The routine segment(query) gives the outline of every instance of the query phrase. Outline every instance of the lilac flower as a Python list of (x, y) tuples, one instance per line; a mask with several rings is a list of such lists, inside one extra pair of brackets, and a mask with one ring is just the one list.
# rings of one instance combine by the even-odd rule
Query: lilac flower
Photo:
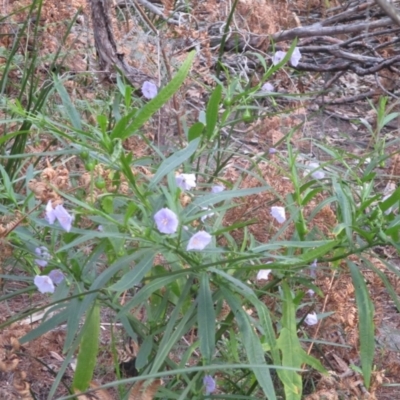
[(189, 190), (192, 188), (196, 187), (196, 178), (195, 174), (179, 174), (176, 178), (176, 182), (177, 186), (181, 188), (183, 190)]
[(205, 387), (206, 393), (206, 395), (208, 395), (216, 391), (216, 383), (214, 379), (209, 375), (205, 375), (203, 379), (203, 383)]
[(51, 257), (46, 247), (44, 246), (40, 246), (35, 249), (35, 252), (38, 257), (38, 258), (34, 260), (37, 265), (42, 268), (46, 267)]
[(268, 280), (269, 276), (269, 275), (271, 272), (271, 270), (269, 269), (262, 269), (264, 270), (260, 270), (257, 275), (257, 280)]
[[(299, 62), (302, 56), (300, 51), (298, 47), (295, 47), (290, 58), (290, 62), (295, 68), (299, 63)], [(287, 53), (288, 52), (282, 51), (277, 51), (273, 57), (272, 58), (273, 65), (277, 65), (278, 64), (284, 59)]]
[(310, 326), (314, 325), (318, 323), (318, 318), (315, 312), (308, 314), (304, 320), (305, 323)]
[(225, 187), (222, 185), (216, 185), (211, 188), (211, 193), (216, 194), (221, 192), (225, 190)]
[(309, 296), (313, 297), (311, 296), (314, 296), (315, 293), (314, 290), (310, 289), (306, 292)]
[(202, 250), (210, 243), (212, 239), (211, 235), (204, 231), (199, 231), (191, 237), (188, 243), (186, 251), (193, 250)]
[(298, 47), (295, 47), (293, 51), (291, 56), (290, 61), (292, 65), (292, 66), (296, 67), (299, 63), (300, 60), (302, 56)]
[(41, 293), (54, 293), (55, 288), (54, 284), (52, 280), (49, 276), (44, 275), (42, 276), (36, 275), (34, 279), (34, 283), (35, 285)]
[(325, 173), (321, 170), (316, 170), (321, 167), (320, 166), (319, 164), (315, 162), (311, 162), (308, 166), (310, 170), (312, 170), (311, 176), (315, 179), (320, 180), (318, 179), (322, 179), (325, 177)]
[(58, 205), (53, 209), (50, 199), (46, 207), (46, 218), (50, 224), (53, 224), (55, 221), (57, 219), (63, 229), (68, 232), (71, 231), (73, 218), (62, 205)]
[(167, 208), (164, 208), (160, 210), (154, 215), (154, 220), (157, 226), (157, 229), (162, 233), (168, 234), (172, 234), (176, 232), (179, 223), (178, 218), (174, 212)]
[(99, 232), (103, 232), (104, 230), (103, 226), (101, 225), (100, 224), (97, 228), (97, 229)]
[(46, 218), (49, 223), (49, 224), (53, 225), (56, 219), (56, 218), (52, 204), (51, 200), (47, 203), (46, 208)]
[(157, 86), (153, 83), (149, 81), (145, 81), (143, 84), (141, 89), (142, 91), (143, 96), (148, 99), (152, 99), (157, 95), (158, 91)]
[(282, 51), (277, 51), (274, 55), (272, 59), (273, 66), (278, 64), (283, 60), (286, 55), (286, 52)]
[(316, 276), (317, 262), (316, 258), (310, 266), (310, 273), (311, 277), (315, 278)]
[(57, 285), (61, 283), (65, 278), (65, 277), (61, 270), (57, 269), (55, 269), (51, 271), (48, 276), (52, 281), (55, 285)]
[(265, 82), (261, 88), (262, 91), (269, 92), (274, 92), (275, 90), (274, 86), (271, 83), (267, 82), (266, 83)]
[(285, 222), (286, 220), (285, 210), (284, 207), (274, 206), (272, 207), (271, 208), (271, 214), (277, 221), (277, 222), (281, 224)]
[(279, 151), (277, 150), (276, 149), (271, 147), (270, 149), (269, 147), (269, 154), (272, 155), (277, 153)]

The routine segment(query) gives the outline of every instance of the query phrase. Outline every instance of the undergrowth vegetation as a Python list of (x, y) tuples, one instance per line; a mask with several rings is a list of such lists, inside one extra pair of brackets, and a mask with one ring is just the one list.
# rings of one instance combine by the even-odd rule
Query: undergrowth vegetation
[[(37, 59), (27, 55), (18, 83), (10, 73), (20, 68), (16, 42), (1, 66), (0, 120), (0, 184), (2, 303), (27, 293), (33, 296), (31, 306), (14, 314), (0, 325), (1, 330), (44, 310), (43, 319), (19, 341), (23, 345), (65, 324), (65, 335), (62, 365), (55, 375), (47, 399), (53, 399), (62, 384), (69, 392), (59, 399), (73, 398), (76, 393), (94, 390), (92, 382), (99, 350), (100, 328), (106, 315), (114, 339), (108, 344), (114, 357), (115, 381), (101, 387), (116, 388), (116, 397), (129, 398), (130, 383), (139, 392), (147, 381), (146, 398), (179, 399), (221, 398), (226, 399), (299, 399), (315, 390), (316, 381), (328, 373), (323, 355), (313, 350), (329, 344), (311, 329), (333, 313), (317, 307), (316, 299), (326, 296), (316, 282), (317, 273), (330, 271), (334, 276), (350, 270), (358, 317), (360, 360), (353, 368), (361, 374), (366, 390), (372, 385), (375, 347), (374, 308), (363, 272), (370, 269), (380, 276), (399, 311), (398, 297), (385, 272), (399, 275), (397, 268), (384, 258), (379, 269), (371, 260), (371, 250), (380, 245), (399, 250), (399, 189), (380, 175), (390, 159), (397, 169), (399, 157), (384, 150), (399, 142), (386, 143), (379, 131), (398, 113), (386, 113), (385, 98), (378, 103), (376, 127), (368, 126), (375, 138), (371, 150), (361, 155), (350, 154), (329, 145), (314, 142), (324, 155), (322, 161), (300, 153), (293, 140), (300, 126), (294, 126), (276, 146), (256, 155), (249, 155), (229, 137), (232, 127), (256, 120), (261, 114), (281, 115), (260, 105), (259, 99), (267, 99), (273, 106), (280, 96), (273, 91), (273, 73), (283, 68), (289, 69), (299, 55), (295, 43), (270, 66), (263, 62), (264, 76), (256, 86), (234, 76), (209, 86), (209, 101), (196, 122), (184, 124), (183, 135), (176, 144), (164, 145), (144, 134), (144, 126), (156, 113), (160, 113), (188, 76), (196, 52), (190, 53), (169, 82), (148, 100), (139, 98), (121, 76), (105, 98), (92, 103), (73, 100), (66, 84), (72, 77), (67, 73), (61, 74), (58, 67), (62, 61), (57, 53), (44, 83), (36, 73)], [(123, 379), (117, 355), (117, 325), (139, 346), (135, 359), (136, 376)], [(124, 143), (134, 137), (148, 152), (139, 156)], [(63, 376), (73, 361), (76, 365), (72, 382), (65, 382)], [(17, 290), (6, 289), (14, 281), (25, 283)], [(45, 143), (40, 152), (31, 152)]]

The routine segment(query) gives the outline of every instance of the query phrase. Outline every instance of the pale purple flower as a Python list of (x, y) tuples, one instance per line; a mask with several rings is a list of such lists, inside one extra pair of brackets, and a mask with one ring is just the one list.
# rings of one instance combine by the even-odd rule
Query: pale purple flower
[(157, 95), (158, 91), (157, 86), (153, 83), (149, 81), (145, 81), (143, 84), (141, 89), (142, 91), (143, 96), (148, 99), (152, 99)]
[(309, 296), (313, 297), (311, 296), (314, 296), (315, 293), (314, 290), (310, 289), (306, 292)]
[(274, 86), (271, 83), (267, 82), (262, 85), (261, 90), (267, 92), (274, 92), (275, 90)]
[(300, 60), (302, 56), (298, 47), (295, 47), (293, 51), (291, 56), (290, 61), (292, 65), (292, 66), (296, 67), (299, 63)]
[(257, 280), (268, 280), (269, 276), (269, 275), (271, 272), (271, 270), (269, 269), (265, 269), (258, 271), (257, 276)]
[(57, 285), (61, 283), (64, 279), (65, 277), (61, 270), (57, 269), (53, 269), (49, 274), (49, 277), (55, 285)]
[(318, 318), (315, 312), (308, 314), (304, 320), (305, 323), (310, 326), (314, 325), (318, 323)]
[(56, 220), (56, 216), (52, 204), (51, 200), (47, 203), (46, 208), (46, 218), (50, 225), (54, 224), (55, 220)]
[(178, 227), (179, 221), (177, 216), (174, 212), (167, 208), (164, 208), (160, 210), (154, 215), (154, 220), (157, 226), (157, 229), (162, 233), (168, 234), (172, 234), (176, 232)]
[(203, 379), (203, 383), (205, 387), (206, 393), (206, 395), (208, 395), (216, 391), (216, 383), (214, 379), (209, 375), (205, 375)]
[(272, 208), (271, 206), (271, 214), (277, 221), (277, 222), (281, 224), (285, 222), (286, 220), (285, 210), (284, 207), (277, 206), (273, 206)]
[(317, 262), (316, 258), (310, 266), (310, 273), (311, 277), (315, 278), (316, 276)]
[(212, 237), (211, 235), (204, 231), (199, 231), (191, 237), (188, 243), (186, 251), (193, 250), (203, 250), (207, 245), (211, 243)]
[(277, 51), (272, 58), (272, 61), (274, 65), (276, 65), (280, 63), (284, 58), (286, 56), (286, 52), (284, 51)]
[[(302, 56), (300, 51), (298, 47), (295, 47), (290, 58), (290, 62), (295, 68), (299, 63), (299, 62)], [(272, 58), (272, 61), (274, 65), (276, 65), (280, 63), (285, 57), (287, 53), (288, 52), (282, 51), (277, 51)]]
[(311, 176), (315, 179), (320, 180), (318, 179), (322, 179), (325, 177), (325, 173), (321, 170), (317, 170), (321, 167), (320, 166), (319, 164), (315, 162), (311, 162), (308, 166), (310, 170), (312, 170)]
[(54, 293), (55, 288), (54, 284), (52, 280), (49, 276), (44, 275), (42, 276), (36, 275), (34, 279), (34, 283), (35, 285), (41, 293)]
[(279, 151), (277, 150), (276, 149), (271, 147), (270, 149), (269, 147), (269, 154), (272, 155), (277, 153)]
[(221, 192), (225, 190), (225, 186), (221, 185), (216, 185), (211, 188), (211, 193), (216, 194)]
[(53, 224), (55, 221), (57, 219), (63, 229), (68, 232), (71, 231), (73, 218), (68, 212), (62, 205), (58, 205), (53, 209), (50, 199), (46, 207), (46, 218), (49, 223), (49, 224)]
[(34, 260), (37, 265), (42, 268), (46, 267), (51, 257), (46, 247), (44, 246), (40, 246), (35, 249), (35, 252), (38, 257), (38, 258)]
[(97, 229), (99, 232), (103, 232), (104, 230), (103, 226), (101, 225), (100, 224), (97, 228)]
[(176, 176), (176, 182), (177, 186), (181, 188), (183, 190), (189, 190), (192, 188), (196, 187), (196, 178), (195, 174), (180, 174)]

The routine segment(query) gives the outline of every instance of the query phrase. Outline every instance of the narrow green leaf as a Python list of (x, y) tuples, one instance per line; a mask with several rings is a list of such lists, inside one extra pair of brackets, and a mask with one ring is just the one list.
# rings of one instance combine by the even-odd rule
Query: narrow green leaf
[(64, 106), (68, 116), (72, 124), (75, 129), (82, 130), (82, 126), (80, 116), (75, 108), (72, 103), (69, 95), (62, 83), (59, 79), (57, 75), (54, 75), (54, 86), (58, 93)]
[(148, 363), (148, 359), (150, 355), (153, 348), (153, 340), (154, 340), (153, 336), (147, 336), (141, 345), (135, 361), (135, 367), (139, 370), (145, 366)]
[(205, 126), (204, 125), (202, 122), (195, 122), (190, 128), (188, 132), (188, 138), (189, 142), (201, 136)]
[[(188, 56), (172, 80), (159, 92), (157, 96), (150, 101), (141, 108), (136, 115), (134, 121), (123, 131), (113, 132), (111, 135), (112, 140), (117, 137), (121, 139), (126, 139), (132, 135), (151, 118), (151, 116), (161, 108), (174, 94), (179, 88), (184, 81), (189, 72), (196, 53), (193, 50)], [(117, 134), (120, 136), (115, 136)]]
[(82, 392), (88, 389), (96, 365), (99, 345), (100, 321), (100, 306), (96, 303), (95, 303), (87, 316), (85, 323), (83, 327), (83, 332), (80, 343), (80, 347), (77, 359), (77, 363), (72, 385), (75, 392)]
[(189, 143), (187, 147), (178, 151), (163, 161), (159, 167), (151, 182), (150, 181), (149, 190), (150, 190), (160, 182), (162, 178), (170, 172), (174, 170), (184, 162), (191, 156), (195, 153), (200, 142), (200, 138), (196, 138), (198, 139), (193, 140)]
[(374, 313), (374, 307), (369, 295), (369, 293), (363, 276), (358, 267), (354, 262), (347, 260), (348, 265), (351, 273), (353, 283), (355, 290), (355, 294), (359, 317), (360, 354), (364, 381), (365, 385), (368, 389), (370, 385), (372, 367), (373, 363), (375, 347), (375, 341), (374, 332), (375, 328), (373, 319)]
[(260, 386), (269, 400), (276, 400), (276, 395), (269, 369), (266, 363), (262, 346), (259, 339), (255, 333), (254, 329), (250, 323), (249, 317), (243, 309), (241, 301), (230, 291), (224, 288), (221, 289), (225, 298), (236, 318), (246, 352), (248, 358), (251, 364), (264, 365), (266, 368), (252, 368), (254, 374)]
[(216, 327), (215, 320), (215, 313), (209, 281), (208, 274), (203, 272), (200, 278), (200, 287), (198, 299), (198, 327), (200, 343), (200, 349), (206, 364), (210, 364), (214, 354), (215, 348), (215, 331)]
[(151, 268), (153, 264), (154, 256), (146, 255), (138, 264), (134, 266), (132, 270), (124, 275), (119, 281), (110, 287), (110, 290), (113, 290), (119, 292), (129, 289), (141, 282), (141, 281), (144, 276)]
[(222, 92), (222, 85), (217, 85), (212, 94), (207, 105), (206, 112), (206, 119), (207, 137), (209, 140), (212, 136), (218, 119), (219, 105), (221, 100)]
[(351, 228), (353, 224), (352, 211), (352, 206), (348, 197), (343, 188), (341, 184), (336, 181), (336, 179), (332, 179), (332, 183), (339, 206), (344, 224), (347, 237), (350, 243), (352, 243), (352, 230)]

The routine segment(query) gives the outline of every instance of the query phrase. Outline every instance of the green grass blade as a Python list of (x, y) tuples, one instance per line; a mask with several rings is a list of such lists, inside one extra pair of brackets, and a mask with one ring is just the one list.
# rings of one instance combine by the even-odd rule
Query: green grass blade
[(218, 119), (219, 105), (221, 100), (222, 92), (222, 85), (217, 85), (212, 94), (207, 105), (206, 112), (206, 119), (207, 137), (209, 140), (212, 136)]
[(72, 386), (75, 392), (83, 392), (88, 388), (96, 365), (99, 344), (100, 324), (100, 307), (96, 302), (90, 311), (86, 319), (83, 329), (83, 333), (81, 339), (76, 368), (72, 384)]
[(203, 272), (200, 278), (200, 287), (198, 299), (198, 327), (200, 342), (200, 349), (206, 364), (211, 363), (215, 349), (215, 331), (216, 327), (215, 320), (215, 313), (209, 281), (208, 274)]
[(359, 317), (360, 356), (364, 381), (366, 387), (369, 388), (371, 379), (371, 374), (373, 363), (375, 347), (375, 343), (374, 330), (375, 330), (373, 318), (374, 314), (374, 307), (372, 302), (366, 285), (365, 280), (358, 267), (354, 262), (347, 260), (348, 265), (351, 273), (353, 284), (355, 288), (355, 294)]

